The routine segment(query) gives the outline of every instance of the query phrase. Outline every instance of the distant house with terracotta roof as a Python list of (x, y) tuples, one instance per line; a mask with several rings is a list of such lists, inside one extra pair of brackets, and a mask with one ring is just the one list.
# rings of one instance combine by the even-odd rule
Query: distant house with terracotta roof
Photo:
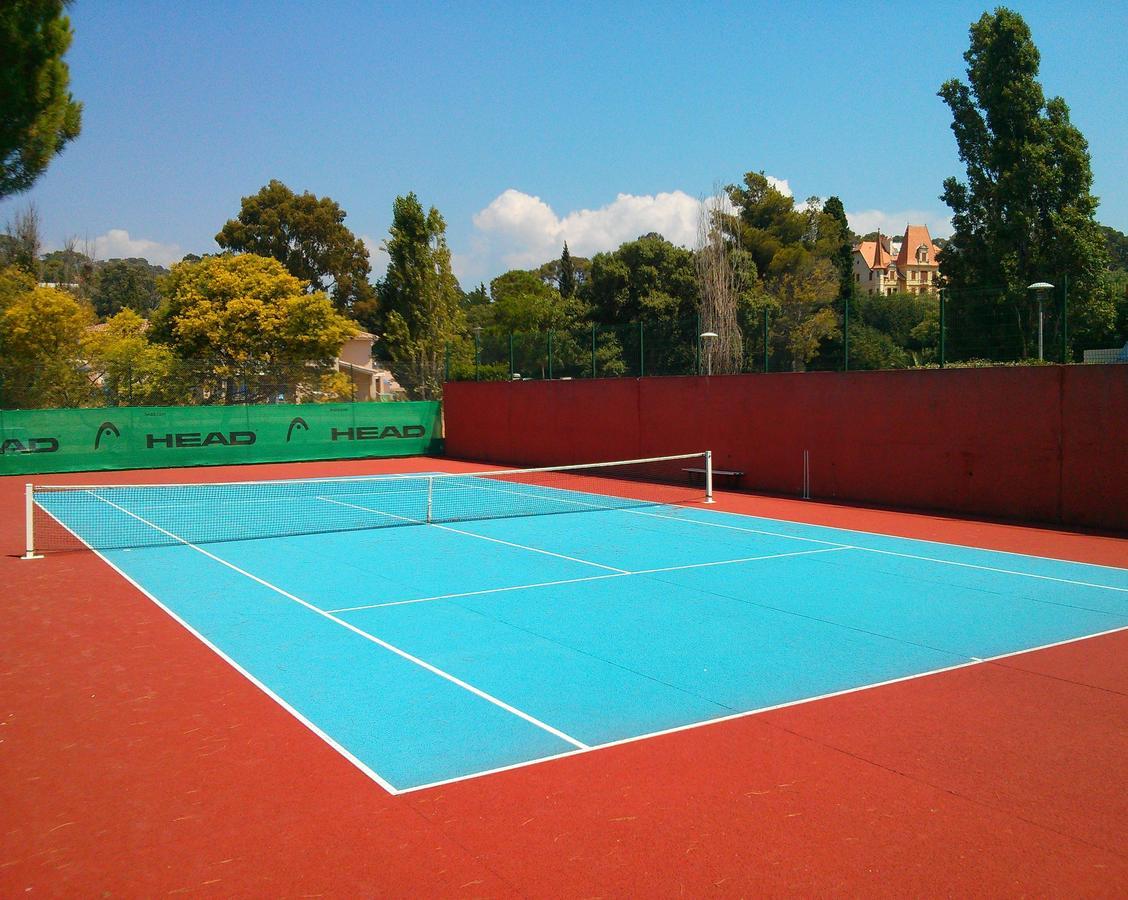
[(939, 250), (933, 242), (926, 226), (909, 224), (894, 257), (889, 237), (878, 233), (876, 241), (864, 241), (854, 248), (853, 263), (855, 283), (866, 293), (884, 295), (899, 293), (919, 294), (936, 292), (939, 266), (937, 257)]

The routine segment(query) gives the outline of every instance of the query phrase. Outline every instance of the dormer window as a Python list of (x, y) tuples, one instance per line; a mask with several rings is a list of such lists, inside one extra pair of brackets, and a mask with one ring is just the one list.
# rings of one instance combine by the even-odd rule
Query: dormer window
[(922, 244), (916, 249), (916, 259), (918, 263), (926, 263), (928, 259), (928, 249), (926, 245)]

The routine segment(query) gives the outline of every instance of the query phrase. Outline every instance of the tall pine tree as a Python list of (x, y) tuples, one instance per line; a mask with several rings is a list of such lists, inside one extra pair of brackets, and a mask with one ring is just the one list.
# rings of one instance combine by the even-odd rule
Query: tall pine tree
[(567, 242), (565, 242), (560, 260), (560, 265), (558, 281), (558, 289), (563, 299), (568, 299), (574, 295), (576, 288), (576, 278), (575, 267), (568, 249)]
[(447, 347), (457, 340), (465, 329), (465, 314), (461, 306), (462, 293), (451, 269), (450, 251), (446, 242), (444, 219), (435, 207), (425, 213), (415, 193), (410, 193), (405, 197), (397, 197), (393, 206), (393, 222), (384, 247), (390, 258), (386, 277), (381, 285), (381, 308), (384, 318), (384, 338), (397, 378), (408, 390), (414, 399), (432, 399), (440, 396)]
[(952, 335), (955, 353), (966, 355), (973, 345), (978, 354), (1007, 359), (1033, 355), (1037, 312), (1026, 286), (1034, 282), (1069, 278), (1071, 301), (1083, 306), (1106, 262), (1106, 253), (1094, 215), (1098, 201), (1090, 192), (1092, 180), (1087, 142), (1070, 120), (1068, 106), (1059, 96), (1046, 101), (1038, 77), (1041, 56), (1021, 15), (1002, 7), (981, 17), (970, 29), (970, 46), (966, 54), (968, 83), (953, 79), (944, 83), (938, 93), (954, 114), (952, 126), (967, 180), (945, 179), (942, 198), (952, 210), (954, 233), (939, 262), (958, 327)]

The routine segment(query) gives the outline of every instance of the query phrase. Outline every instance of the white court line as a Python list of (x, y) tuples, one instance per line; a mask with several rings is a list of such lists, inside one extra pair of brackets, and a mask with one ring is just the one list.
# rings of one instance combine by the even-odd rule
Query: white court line
[(403, 794), (413, 793), (494, 774), (533, 766), (564, 758), (572, 757), (668, 735), (720, 724), (778, 710), (807, 704), (891, 685), (934, 676), (965, 668), (990, 664), (1009, 658), (1127, 631), (1128, 625), (1093, 634), (1071, 638), (1034, 647), (1013, 651), (982, 659), (972, 658), (965, 662), (870, 684), (863, 685), (722, 716), (607, 742), (557, 754), (402, 789), (397, 792)]
[(622, 572), (545, 582), (449, 594), (395, 601), (382, 602), (343, 608), (335, 608), (328, 611), (334, 614), (348, 612), (453, 599), (546, 587), (625, 577), (634, 573)]
[[(685, 731), (774, 710), (808, 703), (837, 696), (868, 690), (890, 684), (926, 677), (961, 668), (988, 663), (1011, 657), (1116, 633), (1126, 630), (1124, 626), (1095, 634), (1073, 638), (1040, 646), (1013, 651), (983, 660), (973, 658), (968, 662), (873, 684), (860, 686), (813, 697), (800, 699), (758, 709), (741, 712), (648, 733), (601, 744), (584, 747), (562, 753), (491, 769), (408, 788), (399, 789), (390, 784), (272, 691), (159, 600), (100, 552), (91, 547), (92, 552), (138, 590), (203, 643), (282, 707), (339, 753), (348, 761), (391, 794), (410, 793), (487, 775), (540, 764), (551, 760), (609, 748), (623, 744), (627, 744), (681, 731)], [(190, 543), (150, 523), (144, 522), (156, 529), (235, 570), (241, 572), (238, 568)], [(644, 513), (634, 510), (622, 510), (638, 514), (689, 522), (696, 524), (733, 528), (719, 523), (709, 523), (696, 520)], [(285, 593), (248, 573), (242, 573), (255, 580), (285, 595)], [(591, 576), (588, 580), (619, 577), (617, 574), (604, 576)], [(836, 549), (869, 549), (837, 545)], [(144, 520), (126, 510), (121, 511), (143, 522)], [(936, 543), (946, 546), (954, 546), (937, 542), (921, 540), (925, 543)], [(1049, 558), (1045, 558), (1055, 562), (1070, 562)], [(771, 532), (757, 531), (762, 534), (774, 534)], [(1118, 567), (1106, 566), (1115, 570), (1119, 571)], [(926, 561), (932, 561), (928, 557), (921, 557)], [(315, 608), (310, 608), (315, 612), (323, 613)], [(781, 537), (793, 537), (790, 535), (777, 535)], [(87, 543), (75, 535), (83, 544)], [(349, 623), (341, 622), (347, 628)], [(737, 528), (736, 530), (754, 530)], [(49, 510), (44, 510), (54, 517)], [(1010, 554), (1022, 556), (1025, 554)], [(1002, 553), (1009, 551), (996, 551)], [(72, 530), (63, 525), (68, 530)]]
[(467, 531), (436, 523), (427, 523), (423, 521), (397, 515), (380, 510), (341, 501), (326, 497), (318, 497), (317, 499), (347, 507), (413, 522), (417, 524), (426, 524), (431, 527), (495, 543), (546, 555), (602, 569), (621, 574), (628, 574), (627, 570), (557, 553), (532, 546), (515, 543)]
[[(836, 547), (877, 554), (893, 556), (944, 565), (974, 569), (1015, 576), (1128, 593), (1128, 589), (1116, 586), (1073, 580), (1021, 571), (941, 559), (937, 558), (847, 544), (835, 543)], [(678, 522), (683, 522), (708, 527), (715, 527), (763, 535), (771, 535), (788, 538), (793, 536), (773, 532), (687, 518), (650, 513), (634, 510), (623, 511)], [(1028, 557), (1066, 564), (1088, 566), (1088, 563), (1040, 557)], [(929, 542), (951, 547), (979, 550), (983, 552), (1008, 552), (970, 548), (938, 542)], [(912, 541), (917, 539), (885, 535), (874, 535), (899, 540)], [(798, 540), (807, 540), (819, 543), (833, 543), (814, 539), (794, 538)], [(1116, 571), (1120, 571), (1117, 567), (1103, 566)], [(1025, 554), (1010, 554), (1020, 556)]]
[(101, 551), (90, 546), (85, 540), (48, 510), (40, 507), (55, 521), (133, 587), (209, 649), (323, 741), (361, 772), (389, 793), (395, 795), (400, 791), (289, 703), (215, 644), (107, 557)]
[[(1090, 587), (1128, 594), (1128, 588), (1074, 580), (1021, 571), (948, 560), (887, 550), (883, 550), (833, 541), (804, 537), (765, 530), (643, 511), (639, 509), (602, 507), (592, 503), (553, 497), (553, 502), (557, 502), (619, 512), (677, 522), (812, 543), (828, 545), (832, 547), (900, 557), (938, 564), (973, 569), (1079, 586)], [(1017, 556), (1075, 565), (1091, 565), (1074, 561), (1032, 556), (1025, 554), (1009, 553)], [(480, 490), (535, 497), (539, 495), (516, 491), (499, 490), (484, 487)], [(926, 541), (943, 546), (958, 547), (992, 553), (1009, 551), (997, 551)], [(877, 536), (898, 540), (912, 541), (917, 539), (875, 534)], [(812, 526), (806, 523), (794, 523), (804, 527), (829, 528), (829, 526)], [(726, 514), (711, 510), (705, 511), (714, 514)], [(1117, 567), (1103, 566), (1118, 571)]]
[(102, 501), (188, 547), (317, 614), (341, 626), (363, 638), (438, 676), (580, 749), (585, 749), (587, 745), (548, 724), (453, 675), (327, 612), (214, 554), (104, 498), (97, 497)]
[[(709, 515), (762, 519), (768, 521), (825, 531), (846, 532), (904, 542), (928, 544), (935, 546), (1017, 557), (1067, 565), (1077, 565), (1111, 570), (1115, 572), (1124, 572), (1128, 567), (1082, 561), (964, 544), (878, 532), (790, 520), (773, 519), (765, 516), (754, 516), (743, 513), (720, 510), (681, 506), (682, 509), (693, 509)], [(622, 509), (623, 512), (700, 525), (803, 540), (817, 540), (775, 532), (675, 516), (649, 513), (633, 509)], [(931, 557), (919, 557), (926, 561), (944, 562)], [(867, 550), (871, 548), (856, 547)]]
[[(886, 555), (935, 563), (939, 564), (986, 571), (1078, 586), (1090, 587), (1124, 593), (1128, 593), (1128, 588), (1074, 580), (1020, 571), (940, 559), (886, 550), (872, 548), (858, 547), (857, 549), (876, 554)], [(1087, 565), (1082, 562), (1078, 565)]]
[(506, 587), (441, 595), (429, 597), (377, 603), (327, 610), (332, 613), (339, 613), (357, 611), (476, 596), (609, 579), (637, 575), (643, 575), (734, 564), (764, 560), (831, 552), (852, 548), (840, 547), (832, 547), (818, 550), (799, 551), (709, 562), (631, 571), (625, 571), (608, 574)]
[[(650, 512), (638, 509), (612, 507), (611, 510), (647, 517), (766, 536), (771, 536), (804, 542), (824, 544), (878, 554), (896, 556), (944, 565), (983, 570), (1003, 574), (1128, 593), (1128, 588), (1067, 579), (1015, 570), (980, 565), (848, 544), (717, 522)], [(919, 542), (991, 553), (998, 553), (1070, 565), (1081, 565), (1123, 571), (1120, 567), (1038, 556), (1010, 551), (994, 550), (915, 538), (909, 538), (872, 532), (855, 532), (894, 540)], [(593, 503), (553, 497), (552, 501), (600, 509), (610, 509)], [(830, 526), (813, 525), (809, 523), (797, 522), (791, 523), (804, 527), (848, 531), (852, 529), (834, 529)], [(703, 510), (709, 515), (744, 515), (714, 510)], [(496, 491), (524, 496), (540, 496), (517, 491)], [(483, 487), (482, 490), (497, 490)]]

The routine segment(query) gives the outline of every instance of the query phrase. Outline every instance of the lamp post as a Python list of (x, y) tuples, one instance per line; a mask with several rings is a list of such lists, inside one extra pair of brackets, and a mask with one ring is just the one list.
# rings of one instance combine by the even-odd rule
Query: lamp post
[(707, 368), (707, 375), (711, 376), (712, 348), (712, 342), (720, 336), (716, 332), (708, 331), (701, 334), (700, 337), (706, 342), (705, 345)]
[(1028, 290), (1034, 291), (1038, 302), (1038, 357), (1040, 361), (1044, 360), (1043, 329), (1044, 318), (1043, 317), (1043, 301), (1046, 294), (1054, 289), (1054, 285), (1047, 282), (1038, 282), (1028, 286)]

